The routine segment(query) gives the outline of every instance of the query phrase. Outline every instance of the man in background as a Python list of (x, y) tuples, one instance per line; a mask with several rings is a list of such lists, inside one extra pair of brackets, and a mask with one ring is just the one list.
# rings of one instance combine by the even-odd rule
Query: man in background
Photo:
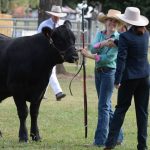
[[(38, 33), (41, 32), (43, 27), (47, 27), (46, 26), (51, 28), (52, 29), (53, 29), (63, 24), (64, 20), (60, 19), (61, 18), (65, 17), (67, 14), (62, 12), (62, 10), (60, 6), (53, 5), (51, 9), (51, 11), (46, 11), (47, 14), (50, 15), (50, 18), (44, 21), (39, 25), (38, 29)], [(50, 77), (49, 83), (56, 96), (56, 100), (59, 101), (67, 95), (63, 93), (57, 78), (56, 73), (56, 66), (54, 66), (52, 72), (51, 76)]]

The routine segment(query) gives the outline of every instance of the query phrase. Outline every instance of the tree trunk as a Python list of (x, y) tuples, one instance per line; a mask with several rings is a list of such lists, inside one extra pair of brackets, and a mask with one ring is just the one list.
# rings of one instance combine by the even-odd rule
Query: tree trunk
[[(38, 25), (43, 21), (48, 18), (50, 17), (44, 12), (48, 10), (49, 12), (51, 9), (52, 5), (58, 5), (62, 6), (62, 0), (40, 0), (39, 3), (38, 19)], [(56, 72), (59, 74), (66, 74), (66, 72), (65, 68), (63, 64), (60, 64), (56, 65)]]

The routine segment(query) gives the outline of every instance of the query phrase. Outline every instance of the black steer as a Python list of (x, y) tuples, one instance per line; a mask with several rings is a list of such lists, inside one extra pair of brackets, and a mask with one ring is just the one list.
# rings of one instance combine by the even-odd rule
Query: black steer
[(63, 25), (53, 30), (47, 27), (43, 29), (41, 33), (31, 36), (22, 37), (13, 39), (4, 36), (0, 36), (0, 102), (8, 97), (13, 96), (17, 109), (18, 115), (20, 122), (19, 137), (19, 141), (28, 142), (28, 134), (26, 126), (26, 120), (28, 113), (28, 109), (26, 101), (30, 102), (30, 108), (31, 124), (30, 135), (34, 141), (40, 140), (40, 136), (38, 127), (37, 120), (40, 104), (44, 94), (49, 81), (49, 79), (53, 66), (59, 63), (67, 62), (72, 63), (78, 59), (77, 51), (76, 53), (75, 48), (75, 38), (73, 33), (67, 26)]

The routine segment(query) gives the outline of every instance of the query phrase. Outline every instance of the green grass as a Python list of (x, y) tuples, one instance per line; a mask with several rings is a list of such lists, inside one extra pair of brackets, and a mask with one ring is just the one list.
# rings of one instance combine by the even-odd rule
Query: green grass
[[(21, 143), (18, 142), (18, 129), (19, 123), (16, 108), (14, 103), (12, 99), (10, 98), (7, 99), (0, 104), (0, 129), (3, 133), (3, 138), (0, 139), (0, 149), (13, 150), (74, 150), (96, 150), (101, 148), (85, 148), (84, 144), (92, 143), (97, 121), (97, 98), (94, 83), (94, 78), (87, 78), (87, 87), (88, 109), (88, 137), (86, 140), (84, 137), (83, 101), (83, 78), (76, 78), (72, 84), (72, 88), (73, 96), (70, 95), (68, 86), (71, 79), (71, 77), (59, 76), (59, 80), (63, 90), (67, 95), (62, 101), (56, 101), (53, 92), (49, 86), (45, 95), (48, 99), (42, 101), (41, 105), (40, 110), (38, 121), (40, 132), (42, 138), (42, 142), (31, 142), (31, 138), (27, 144)], [(135, 116), (134, 105), (133, 103), (126, 115), (125, 121), (123, 126), (124, 134), (124, 142), (122, 146), (116, 147), (116, 150), (136, 150), (136, 125)], [(93, 71), (91, 68), (94, 62), (87, 61), (87, 70), (88, 74), (93, 75)], [(65, 64), (67, 69), (70, 70), (68, 67), (72, 68), (72, 72), (76, 72), (75, 65)], [(116, 98), (117, 92), (115, 89), (113, 96), (113, 105), (117, 104), (116, 103)], [(28, 115), (27, 124), (28, 131), (30, 131), (30, 118)], [(148, 133), (150, 137), (150, 124), (149, 122)], [(148, 139), (148, 144), (150, 148), (150, 139)]]

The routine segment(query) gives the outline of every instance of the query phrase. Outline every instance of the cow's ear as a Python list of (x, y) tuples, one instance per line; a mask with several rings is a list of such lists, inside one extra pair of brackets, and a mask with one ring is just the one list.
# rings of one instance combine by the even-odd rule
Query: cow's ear
[(48, 27), (44, 27), (42, 28), (42, 32), (46, 37), (50, 38), (52, 33), (52, 29)]
[(69, 20), (65, 20), (64, 23), (64, 24), (67, 28), (72, 29), (72, 24)]

